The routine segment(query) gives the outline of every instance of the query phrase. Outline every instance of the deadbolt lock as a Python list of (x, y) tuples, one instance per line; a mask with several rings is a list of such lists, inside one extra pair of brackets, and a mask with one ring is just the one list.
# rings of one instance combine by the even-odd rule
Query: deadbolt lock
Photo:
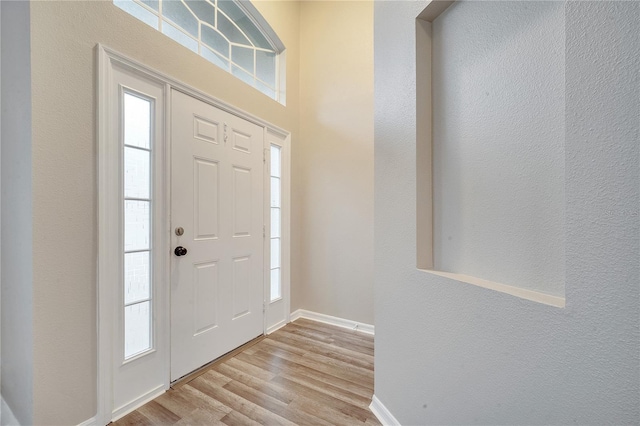
[(180, 236), (184, 234), (184, 229), (181, 227), (177, 227), (175, 230), (175, 234), (178, 236)]

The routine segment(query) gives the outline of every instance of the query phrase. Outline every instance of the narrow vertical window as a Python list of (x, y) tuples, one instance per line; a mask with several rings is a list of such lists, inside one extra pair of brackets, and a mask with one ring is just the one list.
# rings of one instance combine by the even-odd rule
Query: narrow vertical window
[(125, 92), (123, 99), (123, 146), (124, 164), (123, 171), (124, 257), (123, 297), (124, 309), (124, 356), (125, 360), (144, 352), (152, 348), (152, 329), (151, 224), (151, 185), (152, 113), (153, 105), (151, 101), (134, 94)]
[(271, 224), (270, 247), (271, 255), (270, 266), (271, 270), (270, 279), (270, 301), (274, 301), (282, 297), (281, 262), (281, 163), (281, 147), (272, 144), (270, 154), (271, 162), (270, 166), (271, 193), (270, 210)]

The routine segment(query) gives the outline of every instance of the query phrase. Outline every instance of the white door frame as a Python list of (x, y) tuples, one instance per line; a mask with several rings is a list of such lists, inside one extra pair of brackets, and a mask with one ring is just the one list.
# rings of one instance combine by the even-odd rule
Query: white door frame
[[(118, 146), (113, 141), (112, 92), (112, 69), (119, 68), (137, 74), (143, 79), (164, 85), (165, 101), (164, 110), (165, 124), (164, 169), (159, 172), (164, 189), (165, 199), (160, 201), (165, 207), (164, 223), (158, 225), (164, 232), (160, 231), (158, 250), (165, 250), (168, 266), (170, 258), (170, 171), (170, 91), (175, 89), (260, 126), (265, 129), (265, 141), (264, 148), (268, 148), (267, 134), (277, 136), (285, 150), (283, 157), (283, 174), (290, 175), (290, 133), (257, 117), (223, 102), (166, 75), (158, 72), (99, 43), (96, 47), (97, 59), (97, 90), (98, 192), (98, 234), (97, 319), (98, 347), (97, 408), (96, 423), (104, 425), (111, 421), (113, 408), (111, 399), (113, 370), (112, 361), (112, 342), (114, 318), (113, 309), (117, 300), (112, 284), (121, 280), (113, 248), (121, 249), (118, 245), (119, 238), (114, 238), (112, 223), (117, 223), (118, 208), (112, 203), (119, 195), (119, 186), (120, 179)], [(282, 192), (285, 201), (282, 221), (288, 238), (282, 240), (284, 258), (283, 269), (286, 273), (286, 283), (283, 277), (283, 295), (287, 303), (285, 323), (289, 321), (289, 302), (290, 298), (289, 281), (289, 202), (290, 196), (288, 182)], [(166, 352), (164, 389), (156, 390), (140, 398), (127, 411), (131, 411), (169, 388), (170, 384), (170, 339), (164, 339), (165, 343), (161, 350)], [(160, 290), (164, 296), (155, 310), (166, 313), (170, 312), (170, 301), (169, 270)], [(156, 333), (170, 334), (170, 324), (167, 317), (165, 321), (160, 321)], [(266, 311), (269, 305), (267, 298), (269, 293), (265, 291), (264, 327), (266, 332)], [(265, 180), (266, 201), (269, 193), (269, 180)], [(265, 264), (268, 264), (269, 250), (265, 247)], [(265, 228), (269, 223), (269, 215), (265, 213)], [(265, 212), (271, 211), (267, 203)], [(154, 233), (159, 228), (154, 225)]]

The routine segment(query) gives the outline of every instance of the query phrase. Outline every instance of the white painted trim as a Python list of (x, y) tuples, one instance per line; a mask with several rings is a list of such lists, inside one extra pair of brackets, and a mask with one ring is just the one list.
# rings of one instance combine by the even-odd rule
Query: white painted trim
[(92, 417), (92, 418), (86, 420), (78, 425), (79, 426), (96, 426), (98, 425), (96, 417)]
[(0, 396), (0, 425), (5, 426), (19, 426), (20, 424), (10, 408), (4, 399), (4, 397)]
[(143, 64), (113, 50), (101, 44), (97, 45), (98, 52), (111, 62), (130, 69), (135, 72), (144, 74), (144, 75), (170, 85), (173, 88), (222, 110), (230, 113), (264, 128), (283, 137), (288, 137), (291, 133), (262, 119), (224, 102), (165, 74), (147, 67)]
[(240, 0), (236, 3), (241, 7), (251, 20), (264, 34), (266, 39), (271, 43), (273, 48), (279, 53), (281, 53), (286, 49), (284, 44), (268, 22), (253, 4), (248, 0)]
[(269, 144), (267, 138), (267, 130), (263, 128), (263, 158), (264, 162), (263, 169), (263, 333), (268, 335), (269, 322), (268, 318), (269, 314), (270, 282), (270, 191), (270, 150), (268, 150)]
[(299, 318), (303, 318), (328, 324), (372, 335), (374, 335), (374, 325), (367, 324), (328, 315), (300, 309), (299, 309), (290, 314), (291, 323)]
[[(291, 198), (291, 134), (284, 136), (281, 146), (281, 266), (282, 296), (284, 300), (285, 321), (290, 323), (291, 301)], [(278, 133), (272, 132), (275, 137)], [(270, 143), (274, 143), (271, 139)]]
[(112, 421), (116, 421), (130, 413), (150, 401), (161, 395), (165, 392), (164, 386), (162, 385), (131, 401), (125, 405), (115, 410), (114, 409)]
[(499, 292), (507, 294), (523, 299), (559, 308), (564, 308), (566, 304), (565, 298), (544, 293), (533, 290), (512, 286), (479, 278), (462, 274), (445, 272), (441, 271), (426, 269), (418, 269), (427, 273), (443, 277)]
[[(165, 256), (165, 264), (164, 273), (166, 277), (171, 277), (171, 266), (172, 254), (170, 249), (171, 245), (171, 181), (172, 177), (171, 160), (171, 126), (172, 102), (171, 85), (165, 81), (164, 99), (165, 101), (165, 141), (164, 146), (165, 150), (164, 155), (164, 179), (163, 183), (165, 190), (164, 197), (166, 204), (166, 210), (163, 216), (166, 237)], [(171, 306), (171, 278), (167, 278), (165, 287), (165, 291), (162, 296), (166, 302), (165, 308), (169, 314), (164, 317), (165, 322), (163, 326), (167, 332), (165, 366), (165, 390), (170, 389), (171, 379), (171, 359), (170, 355), (171, 351), (171, 318), (170, 314)]]
[(272, 326), (267, 329), (265, 334), (270, 334), (278, 330), (288, 324), (288, 323), (287, 319), (285, 319)]
[(371, 411), (381, 423), (385, 426), (401, 426), (400, 423), (384, 405), (375, 395), (372, 397), (372, 401), (369, 407)]
[(96, 114), (97, 118), (96, 137), (98, 144), (97, 166), (98, 170), (98, 222), (99, 229), (98, 242), (98, 257), (97, 280), (98, 285), (97, 312), (98, 351), (97, 406), (96, 421), (103, 426), (111, 421), (112, 369), (112, 337), (113, 319), (109, 308), (112, 297), (109, 285), (102, 284), (110, 281), (110, 271), (113, 267), (113, 257), (110, 253), (110, 241), (102, 232), (102, 224), (112, 222), (110, 208), (101, 194), (105, 194), (109, 189), (107, 184), (111, 179), (111, 174), (108, 168), (106, 159), (113, 155), (113, 149), (109, 149), (111, 144), (101, 143), (110, 139), (110, 119), (111, 103), (109, 94), (111, 86), (112, 75), (109, 57), (100, 46), (97, 46), (96, 65), (97, 74), (96, 89), (97, 105)]

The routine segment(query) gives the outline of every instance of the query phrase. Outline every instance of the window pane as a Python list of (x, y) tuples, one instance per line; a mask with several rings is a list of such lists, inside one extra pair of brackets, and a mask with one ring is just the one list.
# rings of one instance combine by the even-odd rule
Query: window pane
[(234, 1), (226, 0), (218, 0), (218, 6), (231, 20), (237, 24), (240, 28), (249, 38), (254, 45), (266, 49), (271, 49), (271, 46), (262, 33), (254, 24), (251, 20), (237, 5)]
[(262, 33), (253, 23), (247, 16), (243, 16), (243, 17), (235, 21), (242, 30), (256, 47), (267, 49), (272, 49), (271, 44), (267, 40)]
[(206, 1), (202, 0), (186, 0), (185, 2), (190, 9), (198, 18), (198, 19), (211, 25), (211, 26), (215, 26), (215, 10), (214, 6), (210, 3)]
[(114, 0), (114, 5), (125, 11), (136, 18), (157, 30), (158, 28), (159, 18), (151, 12), (142, 6), (136, 3), (132, 0)]
[(280, 268), (271, 270), (270, 293), (270, 300), (272, 301), (281, 297), (281, 272)]
[(272, 238), (271, 241), (271, 262), (270, 267), (272, 268), (276, 268), (281, 266), (280, 263), (281, 252), (280, 251), (280, 239), (278, 238)]
[(253, 75), (248, 73), (244, 70), (236, 66), (232, 66), (232, 74), (251, 86), (254, 86), (255, 82)]
[(280, 179), (276, 177), (271, 177), (271, 207), (280, 207)]
[(271, 176), (280, 177), (281, 173), (281, 148), (275, 145), (271, 145), (270, 150), (270, 154), (271, 162), (270, 160), (271, 168)]
[(125, 307), (125, 359), (151, 348), (150, 309), (150, 303), (149, 301)]
[(214, 64), (223, 69), (227, 71), (229, 70), (229, 65), (228, 61), (205, 46), (202, 46), (202, 56)]
[(198, 42), (166, 21), (164, 21), (162, 28), (162, 32), (169, 37), (182, 45), (196, 53), (198, 53)]
[(271, 230), (270, 228), (271, 237), (281, 237), (281, 212), (279, 208), (273, 208), (272, 206), (271, 211)]
[(162, 12), (163, 16), (169, 19), (194, 37), (198, 38), (198, 21), (181, 0), (164, 0), (162, 3), (163, 7)]
[(217, 5), (232, 21), (236, 22), (245, 16), (244, 12), (237, 6), (233, 0), (218, 0)]
[(125, 304), (130, 304), (138, 301), (145, 300), (150, 298), (150, 275), (149, 252), (137, 252), (135, 253), (126, 253), (124, 259), (124, 300)]
[(219, 53), (228, 58), (230, 53), (229, 52), (229, 42), (216, 30), (205, 25), (202, 25), (201, 32), (202, 41), (210, 47), (215, 51)]
[(276, 90), (263, 83), (258, 80), (255, 81), (255, 86), (258, 90), (274, 100), (276, 99)]
[(134, 148), (125, 147), (124, 152), (124, 195), (128, 198), (149, 198), (150, 190), (150, 152)]
[(249, 41), (231, 21), (223, 14), (218, 11), (217, 29), (223, 34), (232, 42), (242, 44), (247, 46), (251, 46), (251, 43)]
[(138, 201), (124, 200), (125, 233), (124, 237), (125, 245), (125, 251), (145, 250), (150, 248), (150, 210), (148, 201)]
[(159, 11), (159, 0), (139, 0), (143, 3), (151, 8), (157, 12)]
[(135, 146), (148, 149), (150, 145), (151, 109), (151, 102), (131, 94), (125, 92), (124, 97), (124, 142), (126, 145)]
[(241, 47), (233, 45), (231, 53), (231, 61), (245, 70), (250, 71), (248, 72), (253, 73), (254, 69), (254, 48), (249, 48)]
[(256, 52), (256, 74), (257, 78), (258, 78), (272, 87), (275, 87), (275, 72), (276, 68), (275, 59), (275, 52), (266, 52), (258, 50)]

